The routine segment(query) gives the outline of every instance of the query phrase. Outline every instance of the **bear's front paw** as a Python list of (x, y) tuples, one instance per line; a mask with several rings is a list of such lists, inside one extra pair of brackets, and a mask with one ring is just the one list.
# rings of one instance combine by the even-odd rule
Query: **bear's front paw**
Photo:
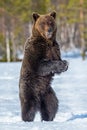
[(64, 68), (63, 72), (66, 71), (67, 71), (69, 63), (65, 60), (63, 60), (63, 64)]
[(55, 71), (56, 69), (56, 73), (59, 74), (62, 72), (63, 72), (67, 71), (68, 67), (68, 63), (69, 64), (66, 60), (61, 60), (63, 61), (57, 61)]

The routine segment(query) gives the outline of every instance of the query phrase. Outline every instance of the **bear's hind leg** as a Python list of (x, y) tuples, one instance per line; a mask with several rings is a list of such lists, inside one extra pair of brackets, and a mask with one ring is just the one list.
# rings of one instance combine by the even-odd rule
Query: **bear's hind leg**
[(33, 102), (33, 101), (30, 100), (30, 103), (29, 101), (27, 102), (23, 102), (22, 100), (21, 104), (21, 108), (22, 120), (24, 121), (28, 121), (29, 122), (34, 120), (35, 115), (36, 111), (36, 107)]
[(22, 120), (24, 121), (28, 121), (29, 122), (34, 120), (35, 114), (36, 113), (35, 106), (28, 103), (23, 103), (22, 106)]
[(52, 88), (50, 88), (48, 92), (46, 94), (42, 99), (41, 104), (41, 114), (42, 120), (48, 121), (52, 121), (54, 118), (58, 109), (58, 100)]
[(20, 83), (19, 90), (19, 94), (21, 106), (21, 112), (22, 120), (24, 121), (28, 121), (29, 122), (34, 120), (35, 115), (36, 111), (36, 106), (37, 108), (36, 103), (36, 102), (32, 89), (31, 91), (31, 87), (27, 85), (25, 81), (21, 80)]

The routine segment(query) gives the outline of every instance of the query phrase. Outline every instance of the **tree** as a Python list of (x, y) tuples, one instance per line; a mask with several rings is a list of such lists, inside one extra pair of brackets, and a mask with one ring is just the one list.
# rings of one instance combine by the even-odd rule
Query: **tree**
[[(87, 50), (87, 0), (37, 0), (39, 1), (33, 0), (23, 0), (25, 1), (18, 0), (12, 1), (14, 0), (0, 0), (0, 49), (3, 54), (4, 57), (8, 57), (6, 52), (10, 52), (9, 53), (10, 60), (15, 61), (17, 60), (17, 54), (19, 50), (22, 51), (23, 51), (23, 47), (25, 39), (29, 36), (30, 36), (32, 27), (32, 12), (37, 12), (41, 14), (48, 13), (46, 12), (51, 12), (52, 10), (56, 10), (57, 12), (57, 17), (58, 31), (57, 38), (61, 40), (62, 40), (62, 44), (63, 48), (67, 50), (71, 48), (73, 49), (77, 47), (78, 48), (82, 50), (84, 56), (87, 53), (85, 53)], [(9, 47), (9, 51), (5, 51), (7, 50), (6, 48), (7, 46)], [(7, 41), (8, 41), (9, 45), (7, 45)], [(3, 37), (3, 41), (2, 39)]]

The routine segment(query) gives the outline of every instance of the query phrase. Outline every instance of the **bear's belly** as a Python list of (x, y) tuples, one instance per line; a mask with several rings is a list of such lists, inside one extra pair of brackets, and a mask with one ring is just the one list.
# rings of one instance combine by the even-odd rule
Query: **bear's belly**
[(46, 76), (38, 76), (36, 80), (36, 84), (34, 90), (35, 88), (36, 93), (39, 93), (37, 94), (41, 95), (45, 94), (50, 87), (50, 85), (52, 80), (52, 76), (50, 75)]

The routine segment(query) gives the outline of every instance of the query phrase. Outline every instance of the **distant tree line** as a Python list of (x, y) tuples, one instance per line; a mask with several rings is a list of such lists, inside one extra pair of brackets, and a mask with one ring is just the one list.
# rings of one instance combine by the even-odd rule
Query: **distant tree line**
[(0, 0), (0, 61), (15, 61), (19, 60), (22, 53), (23, 53), (23, 49), (26, 38), (31, 35), (32, 21), (32, 12), (37, 12), (41, 14), (47, 13), (53, 11), (51, 10), (56, 10), (57, 14), (57, 23), (58, 27), (57, 38), (60, 42), (61, 40), (61, 46), (64, 51), (67, 51), (71, 49), (75, 49), (77, 48), (80, 50), (83, 57), (86, 55), (87, 47), (87, 0), (23, 0), (25, 1), (19, 0)]

